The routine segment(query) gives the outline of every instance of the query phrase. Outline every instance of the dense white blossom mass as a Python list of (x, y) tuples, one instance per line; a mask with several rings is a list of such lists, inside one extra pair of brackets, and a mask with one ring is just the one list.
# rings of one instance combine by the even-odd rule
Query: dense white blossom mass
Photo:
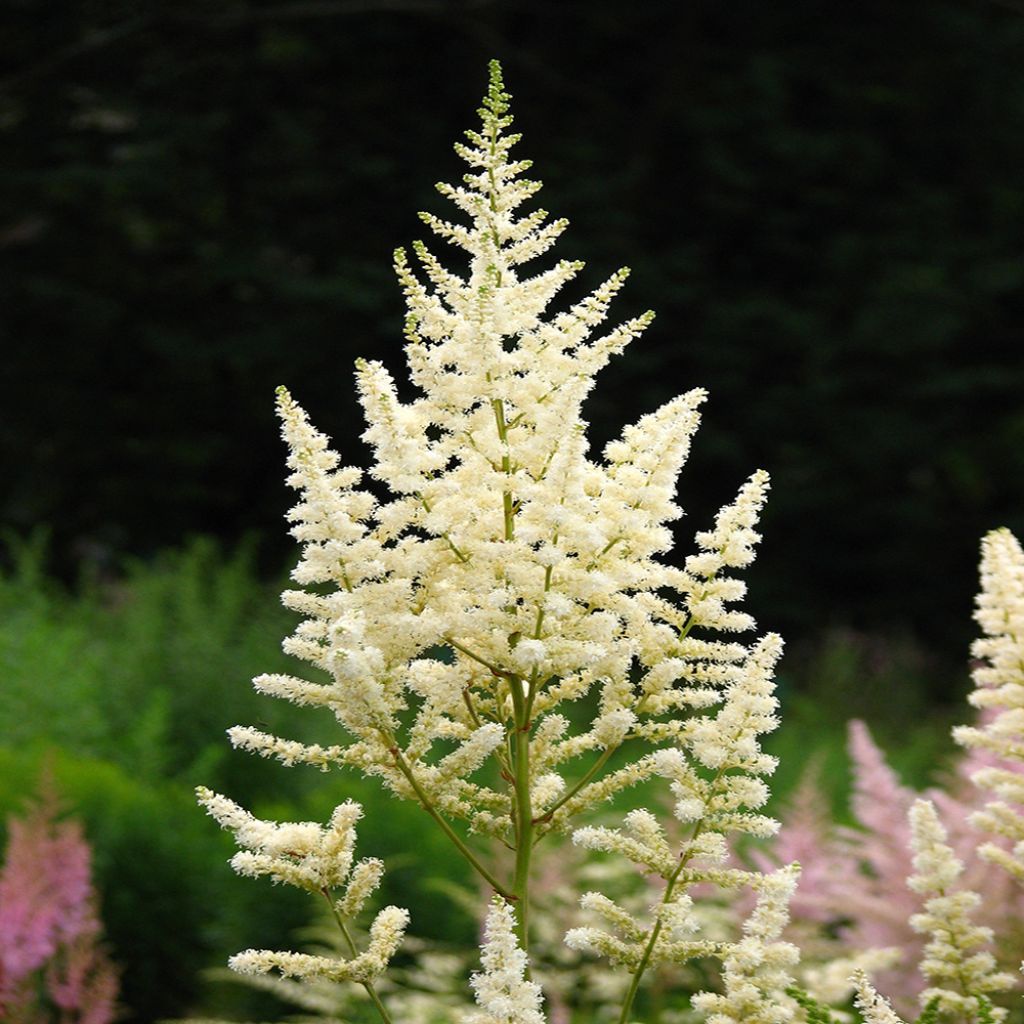
[[(629, 276), (623, 268), (578, 302), (551, 304), (583, 267), (566, 259), (531, 274), (523, 266), (546, 253), (567, 225), (540, 210), (519, 214), (541, 184), (524, 176), (530, 162), (514, 158), (507, 97), (495, 62), (477, 130), (455, 149), (470, 168), (459, 186), (437, 186), (462, 215), (460, 224), (423, 214), (425, 225), (463, 254), (457, 269), (448, 269), (422, 242), (394, 256), (407, 307), (405, 352), (415, 397), (405, 400), (381, 362), (357, 362), (356, 381), (372, 457), (367, 474), (343, 462), (284, 387), (278, 391), (278, 410), (288, 451), (289, 484), (300, 496), (288, 517), (303, 551), (283, 602), (304, 617), (284, 649), (315, 668), (314, 680), (279, 674), (258, 676), (254, 686), (265, 694), (329, 711), (342, 728), (335, 746), (308, 745), (243, 726), (230, 731), (234, 744), (286, 763), (352, 767), (381, 780), (395, 795), (418, 802), (498, 896), (489, 916), (483, 971), (473, 982), (482, 1013), (472, 1020), (540, 1024), (540, 992), (526, 977), (530, 866), (534, 848), (550, 833), (572, 834), (581, 847), (621, 853), (665, 879), (664, 899), (640, 922), (599, 892), (584, 895), (583, 908), (611, 928), (582, 927), (566, 937), (570, 945), (610, 957), (633, 973), (624, 1019), (648, 964), (715, 955), (725, 958), (729, 992), (713, 1007), (722, 1022), (756, 1003), (759, 1021), (788, 1020), (789, 1002), (777, 1013), (767, 1006), (782, 989), (792, 947), (777, 941), (795, 872), (766, 877), (725, 867), (728, 835), (770, 836), (777, 824), (761, 813), (774, 760), (761, 751), (758, 737), (777, 725), (772, 673), (782, 645), (775, 635), (745, 644), (734, 635), (754, 625), (736, 606), (746, 587), (732, 572), (752, 562), (769, 481), (765, 471), (753, 473), (680, 565), (661, 559), (674, 546), (671, 524), (683, 515), (674, 495), (706, 393), (692, 389), (629, 425), (597, 456), (590, 455), (582, 407), (599, 371), (650, 325), (650, 312), (602, 332), (610, 304)], [(278, 855), (292, 835), (314, 851), (327, 842), (305, 826), (257, 827), (211, 796), (206, 805), (253, 850), (238, 864), (314, 888), (335, 869), (317, 856)], [(688, 889), (709, 882), (729, 888), (752, 885), (761, 901), (745, 934), (735, 946), (700, 937)], [(641, 781), (668, 779), (685, 839), (671, 843), (652, 813), (641, 809), (627, 815), (623, 829), (576, 825), (576, 817)], [(235, 959), (239, 969), (315, 975), (321, 968), (300, 955), (248, 951)], [(405, 923), (391, 907), (365, 955), (386, 961)], [(514, 875), (504, 878), (470, 833), (492, 838), (515, 853)], [(350, 852), (340, 851), (338, 874), (347, 873)]]
[(463, 1024), (544, 1024), (544, 1016), (541, 1010), (542, 998), (540, 987), (526, 977), (528, 960), (526, 954), (518, 945), (514, 930), (514, 916), (510, 905), (500, 897), (494, 897), (484, 925), (485, 937), (482, 949), (483, 971), (473, 975), (470, 983), (481, 1011), (463, 1017)]
[[(232, 831), (241, 850), (230, 860), (237, 873), (253, 877), (264, 875), (321, 896), (331, 901), (342, 925), (358, 915), (381, 881), (384, 865), (374, 857), (354, 863), (355, 824), (362, 815), (361, 805), (348, 800), (336, 808), (326, 829), (313, 822), (274, 822), (258, 819), (236, 803), (201, 786), (196, 795), (209, 814), (224, 828)], [(406, 910), (390, 905), (379, 912), (370, 926), (368, 948), (349, 959), (271, 950), (247, 950), (232, 957), (228, 965), (242, 974), (263, 974), (274, 970), (286, 977), (367, 983), (384, 971), (400, 946), (410, 917)]]
[[(541, 187), (522, 176), (530, 164), (512, 159), (506, 95), (496, 75), (481, 112), (484, 127), (456, 149), (472, 169), (460, 187), (439, 186), (471, 222), (462, 227), (425, 215), (426, 224), (469, 257), (465, 273), (448, 270), (420, 243), (414, 247), (426, 281), (418, 279), (402, 251), (395, 264), (408, 303), (406, 355), (420, 397), (402, 402), (390, 373), (380, 363), (358, 363), (357, 383), (374, 457), (368, 474), (388, 489), (383, 500), (362, 485), (362, 471), (345, 466), (286, 390), (279, 391), (278, 407), (289, 452), (290, 483), (302, 497), (289, 516), (304, 552), (293, 576), (302, 589), (285, 593), (285, 603), (306, 617), (284, 648), (326, 673), (327, 683), (271, 674), (254, 681), (263, 693), (332, 710), (346, 734), (335, 747), (306, 746), (241, 726), (230, 732), (235, 744), (284, 761), (352, 765), (380, 778), (399, 796), (426, 801), (440, 815), (468, 820), (472, 829), (516, 842), (516, 794), (479, 769), (494, 759), (510, 769), (516, 731), (527, 731), (530, 748), (528, 807), (542, 830), (563, 829), (579, 811), (656, 772), (655, 760), (641, 758), (611, 775), (593, 774), (580, 789), (571, 785), (560, 766), (592, 752), (599, 756), (631, 740), (692, 747), (704, 764), (713, 754), (719, 722), (689, 716), (715, 707), (768, 656), (715, 635), (750, 628), (750, 617), (730, 607), (744, 594), (744, 584), (728, 574), (752, 561), (756, 522), (768, 489), (767, 473), (756, 472), (708, 531), (697, 533), (698, 552), (677, 568), (658, 559), (673, 545), (669, 524), (681, 515), (674, 492), (705, 395), (697, 388), (643, 417), (605, 447), (603, 460), (589, 457), (581, 407), (597, 372), (652, 321), (647, 313), (600, 335), (597, 330), (628, 273), (619, 270), (590, 295), (556, 314), (544, 315), (554, 296), (582, 267), (566, 260), (533, 276), (522, 275), (521, 265), (546, 251), (566, 226), (538, 211), (518, 218), (515, 211)], [(601, 711), (589, 729), (572, 736), (557, 706), (597, 691)]]

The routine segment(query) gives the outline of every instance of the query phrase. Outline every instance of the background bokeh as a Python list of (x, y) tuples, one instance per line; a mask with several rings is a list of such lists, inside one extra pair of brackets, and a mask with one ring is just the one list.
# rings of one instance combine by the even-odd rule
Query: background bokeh
[[(431, 184), (463, 173), (450, 145), (472, 121), (490, 57), (500, 58), (546, 207), (573, 222), (558, 252), (588, 260), (579, 294), (624, 263), (634, 269), (617, 314), (657, 309), (655, 326), (601, 377), (587, 408), (596, 447), (671, 395), (701, 384), (712, 396), (682, 482), (681, 549), (758, 465), (774, 475), (762, 555), (750, 574), (752, 611), (791, 642), (781, 681), (792, 725), (783, 782), (797, 776), (809, 744), (828, 746), (853, 714), (900, 741), (894, 758), (922, 778), (942, 758), (943, 731), (911, 728), (961, 714), (979, 536), (996, 525), (1024, 529), (1024, 9), (1012, 0), (911, 0), (840, 5), (592, 0), (287, 0), (131, 4), (112, 0), (7, 0), (0, 33), (0, 328), (5, 384), (0, 425), (0, 518), (8, 531), (0, 603), (2, 805), (12, 809), (46, 756), (93, 827), (115, 952), (133, 962), (125, 986), (134, 1020), (174, 1015), (203, 997), (195, 973), (234, 946), (260, 943), (251, 923), (262, 916), (268, 941), (303, 914), (287, 901), (207, 873), (227, 848), (192, 808), (188, 786), (201, 781), (228, 787), (236, 797), (322, 812), (344, 786), (230, 755), (221, 739), (224, 726), (259, 718), (299, 732), (318, 727), (249, 696), (246, 679), (283, 661), (276, 645), (291, 621), (273, 597), (293, 555), (281, 516), (288, 506), (272, 388), (284, 382), (353, 463), (365, 461), (350, 369), (358, 355), (401, 369), (402, 303), (390, 269), (392, 249), (423, 235), (416, 210), (448, 213)], [(402, 809), (363, 831), (381, 853), (403, 849)]]

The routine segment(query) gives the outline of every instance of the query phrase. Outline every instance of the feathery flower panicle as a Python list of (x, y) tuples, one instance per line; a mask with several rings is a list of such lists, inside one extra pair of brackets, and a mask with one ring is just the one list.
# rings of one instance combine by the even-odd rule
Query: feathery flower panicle
[[(712, 1024), (749, 1020), (758, 1024), (779, 1024), (792, 1019), (795, 1004), (784, 993), (792, 981), (787, 971), (800, 958), (795, 947), (778, 939), (788, 920), (788, 902), (795, 888), (799, 869), (795, 864), (769, 875), (724, 866), (728, 856), (727, 837), (738, 833), (762, 837), (773, 836), (778, 823), (756, 811), (768, 800), (768, 789), (761, 777), (773, 773), (776, 761), (761, 751), (757, 737), (774, 729), (777, 723), (772, 671), (782, 647), (780, 638), (771, 634), (754, 646), (738, 678), (727, 688), (723, 705), (714, 717), (702, 716), (687, 720), (679, 734), (679, 746), (660, 750), (652, 758), (656, 772), (671, 781), (675, 817), (690, 831), (680, 850), (673, 852), (659, 823), (647, 811), (635, 810), (626, 816), (623, 830), (600, 827), (579, 828), (572, 837), (579, 846), (617, 853), (666, 880), (663, 895), (648, 924), (597, 892), (584, 894), (580, 905), (604, 919), (611, 930), (594, 926), (572, 929), (565, 937), (570, 947), (607, 957), (613, 965), (625, 965), (634, 976), (628, 1006), (647, 967), (664, 963), (680, 964), (701, 957), (715, 956), (722, 960), (725, 994), (701, 993), (693, 1004), (711, 1015)], [(738, 942), (711, 941), (701, 936), (687, 889), (705, 881), (730, 890), (749, 884), (759, 896)]]
[(981, 585), (975, 616), (985, 635), (974, 642), (972, 653), (983, 662), (973, 671), (975, 688), (968, 698), (975, 707), (989, 712), (988, 720), (976, 727), (962, 726), (954, 729), (954, 738), (968, 749), (986, 751), (995, 762), (975, 772), (973, 782), (998, 797), (970, 818), (973, 825), (995, 838), (979, 847), (979, 854), (1006, 870), (1019, 883), (1024, 884), (1024, 752), (1024, 552), (1014, 535), (1005, 528), (988, 533), (982, 540)]
[[(724, 573), (752, 560), (756, 520), (769, 485), (765, 472), (756, 473), (698, 542), (702, 552), (680, 570), (655, 560), (673, 542), (666, 525), (681, 514), (672, 499), (705, 393), (696, 389), (646, 416), (606, 447), (604, 462), (589, 460), (580, 410), (597, 371), (650, 323), (649, 313), (593, 338), (627, 275), (623, 270), (567, 311), (545, 318), (545, 306), (582, 266), (565, 260), (531, 278), (517, 268), (551, 246), (566, 224), (515, 212), (540, 186), (521, 177), (529, 162), (512, 160), (507, 97), (496, 65), (481, 114), (482, 128), (456, 149), (471, 167), (462, 187), (438, 186), (471, 221), (462, 227), (425, 214), (424, 223), (468, 255), (468, 274), (447, 270), (421, 242), (413, 248), (427, 280), (420, 281), (403, 251), (396, 255), (396, 269), (407, 300), (407, 363), (422, 397), (403, 403), (384, 365), (360, 361), (356, 380), (374, 456), (369, 473), (391, 492), (383, 501), (360, 489), (360, 471), (345, 467), (284, 388), (277, 406), (289, 452), (290, 483), (302, 497), (289, 516), (303, 549), (295, 582), (333, 585), (332, 594), (288, 591), (284, 602), (307, 616), (284, 647), (333, 677), (327, 685), (279, 675), (258, 677), (258, 690), (296, 703), (330, 708), (349, 739), (330, 748), (306, 746), (243, 727), (231, 731), (233, 743), (288, 763), (349, 764), (382, 779), (396, 795), (428, 803), (435, 812), (515, 842), (514, 794), (476, 775), (529, 719), (539, 737), (558, 704), (600, 688), (602, 713), (589, 732), (548, 743), (530, 765), (531, 782), (547, 829), (566, 830), (573, 815), (652, 773), (642, 759), (617, 779), (585, 776), (584, 787), (566, 786), (559, 764), (594, 750), (600, 756), (634, 737), (660, 743), (678, 732), (680, 711), (714, 706), (743, 669), (748, 649), (704, 635), (750, 627), (749, 618), (725, 607), (742, 596), (743, 584)], [(459, 747), (438, 760), (435, 747), (453, 742)], [(408, 728), (399, 716), (411, 705), (416, 717)], [(635, 663), (642, 669), (638, 687), (630, 676)], [(451, 660), (437, 660), (437, 648), (448, 648)]]
[[(308, 745), (241, 726), (229, 732), (234, 745), (292, 764), (352, 767), (378, 779), (397, 797), (416, 801), (494, 892), (514, 906), (519, 950), (529, 947), (529, 888), (533, 851), (548, 833), (572, 834), (578, 816), (639, 782), (661, 775), (672, 780), (679, 818), (693, 828), (682, 857), (666, 852), (655, 822), (633, 815), (621, 841), (599, 828), (577, 832), (581, 846), (622, 845), (670, 880), (644, 954), (628, 936), (620, 959), (636, 967), (636, 982), (651, 959), (707, 955), (713, 946), (692, 936), (683, 891), (697, 880), (749, 883), (721, 868), (726, 833), (770, 835), (776, 825), (760, 813), (774, 762), (760, 751), (756, 738), (776, 725), (770, 674), (782, 643), (774, 636), (749, 644), (734, 637), (754, 622), (736, 607), (745, 585), (731, 574), (751, 562), (769, 477), (758, 470), (696, 542), (699, 551), (679, 568), (659, 559), (674, 545), (670, 524), (683, 514), (674, 494), (706, 394), (695, 388), (639, 418), (592, 459), (582, 409), (597, 373), (652, 323), (650, 311), (604, 331), (602, 325), (629, 272), (618, 269), (588, 295), (553, 313), (549, 305), (584, 265), (564, 259), (532, 273), (523, 267), (548, 251), (567, 224), (520, 208), (541, 189), (520, 158), (499, 65), (493, 61), (478, 128), (455, 151), (469, 167), (460, 184), (436, 186), (458, 211), (454, 220), (421, 213), (424, 225), (461, 254), (451, 269), (422, 242), (395, 253), (394, 266), (406, 303), (406, 361), (416, 396), (405, 400), (382, 362), (358, 360), (355, 377), (371, 458), (366, 475), (381, 486), (372, 494), (283, 387), (276, 401), (297, 503), (287, 517), (303, 552), (283, 602), (304, 617), (283, 647), (327, 677), (318, 683), (287, 675), (260, 675), (254, 685), (265, 694), (330, 711), (342, 728), (335, 746)], [(284, 835), (239, 820), (240, 840), (253, 842), (236, 866), (314, 888), (327, 871), (315, 830), (288, 825)], [(494, 839), (516, 853), (511, 877), (497, 877), (469, 832)], [(574, 731), (561, 708), (593, 694), (599, 709), (590, 724)], [(594, 895), (592, 912), (622, 922), (618, 909)], [(294, 837), (311, 845), (296, 859), (280, 843)], [(628, 745), (632, 757), (607, 773), (610, 757)], [(300, 958), (274, 964), (293, 973), (309, 966)], [(242, 963), (259, 968), (267, 958), (253, 954)]]
[[(910, 811), (911, 841), (916, 872), (908, 880), (908, 887), (925, 899), (924, 910), (911, 918), (910, 923), (915, 930), (929, 936), (920, 967), (922, 973), (932, 985), (919, 995), (922, 1007), (937, 999), (940, 1011), (971, 1016), (979, 1012), (981, 997), (1013, 987), (1016, 980), (1008, 974), (996, 971), (995, 959), (990, 952), (978, 948), (991, 943), (993, 936), (991, 929), (978, 926), (971, 921), (971, 915), (981, 901), (975, 892), (956, 888), (963, 866), (946, 843), (946, 833), (939, 820), (933, 804), (927, 800), (916, 800)], [(1007, 1015), (1004, 1009), (991, 1009), (992, 1019), (1001, 1020)]]
[(835, 844), (824, 855), (832, 854), (830, 905), (843, 943), (857, 950), (897, 949), (903, 953), (900, 962), (874, 975), (875, 982), (902, 1011), (910, 1012), (922, 985), (917, 968), (924, 950), (924, 939), (908, 923), (919, 906), (905, 882), (913, 871), (910, 826), (908, 816), (917, 794), (901, 782), (864, 722), (854, 719), (848, 726), (848, 748), (853, 774), (851, 806), (857, 827), (838, 829)]
[(743, 938), (729, 948), (723, 959), (723, 994), (700, 992), (692, 998), (693, 1007), (707, 1014), (707, 1024), (787, 1024), (795, 1018), (796, 1005), (785, 993), (793, 982), (790, 971), (800, 959), (797, 947), (779, 939), (789, 919), (789, 904), (797, 884), (799, 866), (792, 865), (759, 879), (757, 905), (743, 927)]
[(463, 1016), (463, 1024), (544, 1024), (545, 1019), (541, 1009), (542, 997), (540, 987), (526, 978), (527, 956), (517, 943), (513, 913), (509, 904), (500, 897), (495, 897), (488, 912), (485, 925), (485, 939), (482, 949), (483, 971), (473, 975), (470, 983), (481, 1011)]
[[(359, 914), (382, 878), (383, 866), (379, 860), (367, 859), (354, 864), (355, 822), (363, 815), (360, 805), (349, 800), (336, 808), (326, 829), (314, 822), (278, 823), (258, 819), (236, 803), (201, 786), (196, 795), (209, 814), (224, 828), (232, 831), (241, 849), (229, 862), (238, 874), (254, 877), (263, 875), (325, 897), (331, 902), (342, 925)], [(379, 912), (370, 927), (368, 947), (361, 954), (351, 945), (351, 960), (282, 951), (248, 949), (232, 957), (228, 966), (242, 974), (263, 974), (276, 969), (283, 977), (369, 983), (384, 971), (400, 946), (410, 916), (406, 910), (390, 905)]]
[(59, 804), (51, 783), (44, 778), (40, 802), (23, 818), (9, 818), (6, 856), (0, 872), (0, 1019), (16, 1022), (41, 1019), (40, 995), (59, 1009), (64, 1020), (88, 1024), (109, 1024), (115, 1017), (119, 982), (118, 973), (100, 942), (102, 929), (97, 910), (97, 898), (91, 882), (91, 852), (78, 821), (59, 819)]
[(877, 992), (866, 974), (862, 969), (854, 972), (851, 980), (854, 986), (855, 996), (855, 1004), (863, 1017), (864, 1024), (904, 1024), (903, 1020), (896, 1014), (887, 1000)]

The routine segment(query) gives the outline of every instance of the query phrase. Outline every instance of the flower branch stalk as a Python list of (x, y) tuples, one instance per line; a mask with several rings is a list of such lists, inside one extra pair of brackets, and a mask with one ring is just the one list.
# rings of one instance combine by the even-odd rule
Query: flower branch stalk
[(509, 892), (485, 866), (437, 810), (429, 796), (418, 782), (412, 769), (397, 746), (392, 746), (390, 750), (400, 770), (416, 794), (420, 804), (468, 863), (493, 890), (507, 900), (514, 902), (518, 899), (515, 891)]
[(516, 898), (516, 933), (521, 948), (529, 952), (530, 870), (534, 829), (532, 805), (530, 795), (530, 733), (532, 725), (529, 719), (529, 698), (523, 695), (519, 679), (513, 679), (511, 683), (515, 713), (515, 781), (514, 785), (517, 829), (514, 879), (512, 888)]
[[(345, 920), (340, 913), (335, 900), (326, 888), (321, 891), (330, 909), (332, 915), (341, 933), (348, 950), (353, 958), (358, 957), (358, 949)], [(361, 983), (363, 987), (376, 1009), (384, 1024), (394, 1024), (376, 989), (372, 982), (367, 980)]]
[[(617, 1024), (628, 1024), (633, 1004), (643, 976), (649, 964), (663, 926), (663, 920), (659, 917), (655, 922), (637, 968), (633, 972), (629, 987), (623, 1001)], [(693, 843), (699, 838), (703, 822), (698, 822), (691, 835), (687, 850), (680, 854), (678, 865), (667, 881), (661, 902), (662, 907), (671, 904), (677, 882), (681, 873), (689, 861)]]

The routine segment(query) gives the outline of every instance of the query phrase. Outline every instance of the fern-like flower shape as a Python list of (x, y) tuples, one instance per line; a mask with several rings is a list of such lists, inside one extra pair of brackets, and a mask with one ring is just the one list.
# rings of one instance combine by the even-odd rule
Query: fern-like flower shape
[(961, 726), (954, 729), (954, 738), (965, 747), (987, 753), (994, 762), (978, 770), (972, 777), (976, 784), (997, 797), (971, 817), (971, 824), (995, 838), (979, 847), (979, 854), (1002, 867), (1024, 886), (1024, 698), (1024, 552), (1015, 536), (1005, 528), (987, 534), (982, 540), (981, 587), (974, 616), (985, 634), (973, 643), (972, 652), (981, 661), (973, 674), (975, 688), (968, 698), (975, 707), (990, 712), (986, 723), (980, 726)]
[[(617, 844), (666, 877), (667, 893), (653, 925), (626, 925), (622, 956), (638, 984), (646, 962), (721, 952), (692, 934), (684, 891), (696, 880), (762, 884), (748, 873), (733, 875), (722, 866), (727, 832), (769, 836), (776, 824), (760, 813), (774, 761), (761, 752), (756, 738), (776, 725), (771, 673), (782, 644), (776, 636), (742, 644), (733, 635), (754, 626), (736, 606), (746, 587), (734, 574), (753, 560), (758, 520), (769, 486), (766, 472), (754, 472), (680, 566), (661, 560), (674, 543), (670, 524), (682, 515), (674, 494), (706, 394), (692, 389), (626, 427), (598, 458), (590, 457), (582, 408), (597, 373), (650, 325), (650, 311), (603, 332), (599, 329), (629, 272), (619, 269), (582, 299), (552, 311), (554, 298), (583, 270), (579, 261), (560, 260), (532, 275), (522, 268), (548, 251), (567, 225), (541, 210), (520, 211), (541, 187), (511, 153), (517, 141), (499, 66), (493, 62), (477, 129), (455, 148), (469, 168), (459, 185), (437, 185), (461, 216), (457, 222), (422, 213), (427, 228), (463, 254), (464, 266), (451, 270), (422, 242), (395, 254), (395, 269), (406, 299), (406, 359), (415, 397), (405, 400), (382, 362), (357, 362), (356, 383), (372, 454), (368, 487), (361, 470), (344, 464), (285, 388), (278, 391), (278, 409), (288, 453), (289, 483), (301, 498), (288, 516), (303, 551), (283, 602), (304, 617), (284, 649), (315, 667), (317, 680), (276, 673), (253, 681), (260, 692), (331, 712), (341, 727), (337, 744), (320, 747), (241, 726), (229, 732), (235, 745), (286, 763), (352, 767), (378, 779), (398, 798), (416, 801), (514, 916), (517, 948), (528, 956), (531, 861), (545, 835), (573, 833), (579, 816), (640, 781), (667, 776), (677, 796), (676, 816), (692, 833), (682, 857), (669, 852), (654, 816), (637, 810)], [(514, 851), (514, 863), (504, 875), (483, 849), (485, 838)], [(598, 895), (586, 897), (595, 913), (619, 922), (618, 911)], [(608, 845), (600, 829), (581, 829), (575, 836), (583, 846)], [(564, 711), (586, 699), (593, 714), (584, 724)], [(494, 910), (492, 928), (502, 936), (506, 911)], [(307, 867), (274, 862), (281, 877)], [(305, 961), (278, 961), (280, 970), (301, 971)], [(271, 866), (259, 851), (244, 864)], [(628, 756), (606, 771), (617, 751)]]

